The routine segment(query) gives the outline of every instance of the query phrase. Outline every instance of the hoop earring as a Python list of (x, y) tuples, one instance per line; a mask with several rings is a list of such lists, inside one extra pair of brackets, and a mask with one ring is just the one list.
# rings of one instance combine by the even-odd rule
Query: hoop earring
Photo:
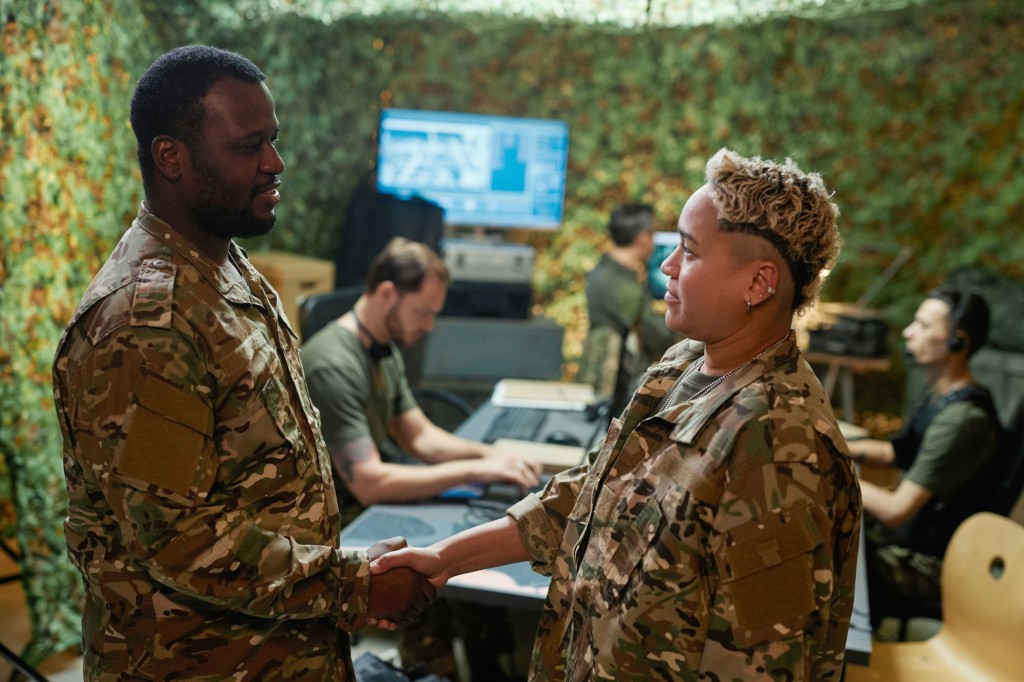
[(752, 307), (753, 307), (751, 302), (748, 298), (745, 302), (746, 304), (746, 311), (748, 314), (752, 312)]

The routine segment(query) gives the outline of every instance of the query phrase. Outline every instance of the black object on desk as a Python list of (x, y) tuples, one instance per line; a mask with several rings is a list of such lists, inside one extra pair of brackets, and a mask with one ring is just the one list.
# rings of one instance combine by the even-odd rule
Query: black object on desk
[(499, 408), (482, 441), (486, 443), (492, 443), (501, 438), (534, 441), (546, 421), (548, 410), (533, 408), (512, 408)]
[[(578, 444), (589, 450), (605, 433), (606, 424), (603, 420), (595, 418), (595, 414), (585, 410), (552, 410), (537, 408), (523, 408), (497, 407), (488, 399), (464, 422), (456, 429), (455, 434), (466, 439), (481, 442), (492, 442), (498, 438), (508, 438), (546, 442), (549, 436), (556, 435), (564, 439), (574, 438)], [(503, 418), (502, 413), (531, 412), (532, 416), (524, 418), (541, 421), (539, 426), (533, 426), (533, 437), (526, 438), (497, 433), (496, 423)]]

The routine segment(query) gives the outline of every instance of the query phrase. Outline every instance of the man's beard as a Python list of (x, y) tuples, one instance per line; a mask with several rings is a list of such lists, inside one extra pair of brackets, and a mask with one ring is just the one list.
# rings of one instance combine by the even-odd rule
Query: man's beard
[(265, 235), (271, 231), (277, 218), (273, 213), (266, 219), (257, 218), (252, 212), (251, 208), (228, 208), (223, 204), (204, 197), (202, 201), (193, 206), (192, 213), (193, 220), (204, 230), (225, 240), (236, 238), (255, 237)]
[(225, 240), (236, 238), (255, 237), (265, 235), (271, 231), (276, 221), (276, 214), (272, 211), (268, 218), (257, 218), (253, 213), (251, 200), (257, 192), (251, 189), (249, 196), (250, 201), (246, 205), (234, 207), (221, 177), (193, 154), (194, 167), (201, 192), (191, 210), (191, 216), (194, 222), (206, 231)]
[(392, 342), (402, 348), (409, 348), (415, 340), (410, 341), (402, 334), (402, 330), (398, 318), (397, 309), (397, 305), (385, 316), (385, 325)]

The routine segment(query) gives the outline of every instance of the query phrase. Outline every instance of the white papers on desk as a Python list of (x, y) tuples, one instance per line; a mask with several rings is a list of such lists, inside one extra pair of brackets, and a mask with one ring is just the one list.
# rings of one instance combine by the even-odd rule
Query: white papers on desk
[(567, 445), (510, 439), (498, 439), (493, 443), (493, 447), (503, 454), (524, 456), (534, 458), (542, 463), (544, 472), (557, 473), (581, 464), (586, 454), (586, 448), (581, 446)]
[(543, 409), (581, 411), (594, 403), (596, 399), (593, 388), (587, 384), (563, 382), (516, 379), (502, 379), (495, 386), (491, 399), (492, 404), (501, 407), (537, 408)]
[(863, 439), (867, 438), (871, 435), (867, 429), (843, 420), (837, 420), (837, 423), (842, 434), (847, 441)]

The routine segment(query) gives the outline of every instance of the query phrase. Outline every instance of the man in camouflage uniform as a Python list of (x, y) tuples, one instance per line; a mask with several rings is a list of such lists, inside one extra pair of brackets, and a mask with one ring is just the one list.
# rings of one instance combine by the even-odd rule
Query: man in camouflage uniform
[(530, 496), (510, 509), (508, 517), (467, 531), (426, 549), (404, 549), (371, 563), (374, 574), (400, 565), (414, 566), (439, 586), (452, 575), (498, 563), (527, 559), (552, 578), (535, 646), (531, 678), (537, 680), (834, 680), (840, 678), (852, 606), (860, 519), (860, 494), (850, 458), (824, 391), (797, 348), (790, 329), (792, 313), (813, 301), (821, 282), (819, 275), (838, 255), (837, 210), (819, 177), (800, 172), (791, 162), (776, 164), (722, 150), (707, 163), (707, 183), (688, 200), (679, 221), (681, 244), (661, 267), (669, 277), (666, 322), (686, 337), (645, 374), (633, 399), (583, 466), (555, 477), (542, 494)]
[(599, 395), (611, 397), (610, 414), (615, 415), (623, 409), (643, 371), (679, 339), (675, 333), (665, 325), (663, 316), (654, 310), (651, 295), (646, 286), (646, 267), (654, 248), (654, 222), (653, 207), (645, 204), (624, 204), (614, 210), (609, 220), (608, 231), (613, 244), (586, 278), (586, 294), (589, 325), (582, 352), (578, 380), (592, 385)]
[(262, 73), (245, 58), (213, 48), (192, 46), (171, 51), (152, 64), (135, 89), (131, 113), (147, 195), (136, 218), (86, 292), (60, 343), (54, 365), (54, 390), (61, 429), (70, 509), (65, 526), (69, 555), (84, 577), (86, 597), (83, 620), (86, 679), (353, 680), (347, 634), (369, 618), (398, 617), (407, 608), (415, 615), (433, 594), (434, 588), (410, 571), (389, 581), (369, 577), (366, 553), (339, 551), (339, 517), (327, 453), (301, 371), (296, 339), (274, 290), (253, 268), (231, 238), (264, 234), (273, 226), (283, 163), (275, 148), (279, 123)]

